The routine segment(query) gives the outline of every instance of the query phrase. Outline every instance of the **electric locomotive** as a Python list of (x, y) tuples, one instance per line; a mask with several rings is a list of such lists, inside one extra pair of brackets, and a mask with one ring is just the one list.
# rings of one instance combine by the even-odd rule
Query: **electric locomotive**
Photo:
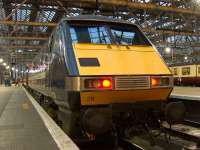
[(173, 78), (169, 69), (158, 52), (152, 44), (136, 25), (125, 21), (99, 16), (77, 16), (62, 19), (51, 35), (49, 42), (49, 50), (40, 54), (33, 63), (32, 69), (29, 69), (28, 82), (28, 87), (34, 91), (38, 91), (45, 100), (43, 101), (50, 107), (57, 110), (56, 116), (62, 124), (63, 130), (67, 132), (73, 139), (85, 139), (92, 140), (96, 137), (117, 131), (124, 135), (129, 125), (137, 128), (136, 125), (152, 120), (151, 125), (155, 118), (150, 112), (160, 111), (161, 103), (166, 101), (172, 90), (173, 86)]

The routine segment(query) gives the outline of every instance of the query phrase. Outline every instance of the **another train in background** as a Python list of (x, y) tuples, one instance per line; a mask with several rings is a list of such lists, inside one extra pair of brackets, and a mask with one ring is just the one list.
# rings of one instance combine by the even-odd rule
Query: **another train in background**
[(176, 64), (170, 65), (170, 68), (171, 70), (174, 75), (174, 83), (175, 85), (192, 86), (200, 86), (200, 62), (195, 62), (197, 63), (188, 63)]

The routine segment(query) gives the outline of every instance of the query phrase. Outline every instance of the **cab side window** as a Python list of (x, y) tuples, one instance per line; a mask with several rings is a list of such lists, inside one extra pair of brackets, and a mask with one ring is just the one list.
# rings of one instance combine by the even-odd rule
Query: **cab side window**
[(65, 63), (63, 50), (62, 45), (63, 43), (61, 39), (61, 33), (58, 27), (54, 33), (54, 35), (52, 43), (52, 55), (51, 72), (51, 84), (53, 87), (60, 88), (64, 88), (66, 72)]

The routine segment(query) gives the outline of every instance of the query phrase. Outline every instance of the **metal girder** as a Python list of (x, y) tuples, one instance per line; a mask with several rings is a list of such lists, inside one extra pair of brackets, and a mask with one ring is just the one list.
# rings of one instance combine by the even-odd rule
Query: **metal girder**
[[(136, 9), (151, 10), (155, 10), (167, 12), (178, 13), (193, 15), (197, 15), (200, 16), (200, 12), (195, 10), (189, 9), (177, 8), (165, 6), (159, 6), (154, 4), (146, 3), (141, 3), (133, 2), (125, 0), (98, 0), (99, 4), (103, 4), (107, 5), (105, 4), (112, 6), (124, 6), (131, 9)], [(93, 3), (97, 1), (95, 0), (81, 0), (79, 1), (86, 2), (93, 2)]]
[(12, 11), (11, 12), (4, 20), (7, 20), (12, 17), (12, 16), (22, 5), (26, 3), (27, 0), (25, 0), (21, 3), (19, 4), (21, 5), (19, 5)]
[[(154, 11), (156, 10), (159, 11), (176, 13), (180, 13), (184, 14), (195, 15), (200, 16), (200, 12), (198, 10), (194, 10), (189, 8), (180, 8), (176, 7), (162, 6), (157, 4), (147, 3), (141, 3), (132, 1), (124, 0), (98, 0), (99, 5), (104, 6), (109, 6), (111, 10), (114, 7), (122, 7), (129, 8), (130, 10), (134, 9), (138, 9)], [(67, 0), (69, 1), (64, 0), (60, 0), (63, 4), (64, 7), (71, 7), (84, 8), (86, 7), (95, 9), (96, 7), (96, 0)], [(48, 0), (42, 0), (44, 1), (39, 1), (40, 6), (41, 5), (52, 6), (58, 6), (56, 1)], [(32, 0), (27, 0), (26, 4), (32, 4)], [(14, 1), (19, 3), (22, 2), (18, 0)], [(11, 2), (13, 1), (9, 0), (7, 1)], [(102, 10), (102, 7), (101, 8)]]
[[(27, 31), (27, 32), (20, 31), (16, 33), (13, 33), (12, 37), (13, 36), (27, 36), (25, 37), (30, 36), (45, 37), (49, 37), (49, 33), (43, 32), (31, 32)], [(0, 36), (10, 36), (9, 31), (0, 30)]]
[(166, 42), (161, 41), (157, 42), (154, 42), (155, 45), (159, 47), (163, 47), (163, 45), (169, 46), (173, 48), (174, 46), (174, 48), (179, 47), (200, 47), (200, 43), (187, 43), (189, 42), (185, 43), (180, 43)]
[(48, 46), (38, 45), (0, 45), (1, 48), (14, 49), (46, 49), (47, 47)]
[(0, 20), (0, 24), (7, 25), (19, 25), (34, 26), (43, 26), (54, 27), (58, 24), (56, 23), (41, 22), (35, 22), (21, 21), (8, 21)]
[(9, 40), (48, 40), (48, 37), (44, 37), (30, 36), (0, 36), (0, 39)]
[[(31, 52), (24, 51), (20, 53), (14, 52), (15, 54), (14, 55), (12, 54), (13, 57), (21, 56), (26, 55), (36, 55), (39, 53), (37, 51)], [(0, 55), (9, 55), (9, 53), (7, 52), (1, 52), (0, 50)], [(13, 53), (12, 51), (11, 53)]]
[(183, 31), (179, 30), (181, 31), (176, 30), (164, 29), (154, 29), (146, 28), (142, 28), (142, 31), (145, 32), (155, 33), (162, 34), (170, 34), (175, 35), (190, 36), (200, 36), (200, 33), (191, 32), (187, 31)]
[[(36, 26), (43, 26), (54, 27), (58, 24), (54, 22), (55, 23), (39, 22), (35, 22), (19, 21), (0, 21), (0, 24), (13, 25), (17, 25), (15, 24), (21, 25)], [(156, 30), (156, 29), (143, 28), (142, 30), (145, 32), (152, 32), (164, 34), (171, 34), (175, 35), (173, 34), (182, 35), (187, 35), (196, 36), (200, 36), (200, 33), (196, 33), (183, 31), (174, 31), (165, 29), (161, 30), (163, 29)]]
[[(5, 6), (12, 6), (11, 3), (10, 3), (6, 0), (2, 0), (3, 4), (3, 7), (5, 12), (5, 16), (8, 16), (12, 10), (12, 8), (5, 8)], [(14, 29), (12, 28), (14, 27), (10, 26), (8, 27), (9, 31), (12, 31)], [(11, 18), (8, 19), (11, 20)]]
[[(32, 10), (30, 16), (30, 20), (28, 20), (33, 22), (36, 21), (37, 15), (38, 10), (39, 12), (39, 5), (37, 4), (38, 2), (38, 0), (35, 0), (35, 3), (32, 4), (32, 8), (36, 8)], [(29, 26), (28, 29), (29, 33), (31, 31), (33, 31), (33, 27), (31, 26)]]

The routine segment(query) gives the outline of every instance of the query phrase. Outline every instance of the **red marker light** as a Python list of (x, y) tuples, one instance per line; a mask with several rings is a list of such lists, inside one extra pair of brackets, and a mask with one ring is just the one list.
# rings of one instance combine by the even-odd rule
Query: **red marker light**
[(93, 80), (93, 87), (96, 88), (101, 88), (101, 80)]
[(85, 88), (90, 89), (112, 89), (112, 79), (111, 78), (105, 79), (101, 79), (103, 78), (98, 79), (94, 78), (95, 79), (86, 79), (84, 83), (85, 83)]

